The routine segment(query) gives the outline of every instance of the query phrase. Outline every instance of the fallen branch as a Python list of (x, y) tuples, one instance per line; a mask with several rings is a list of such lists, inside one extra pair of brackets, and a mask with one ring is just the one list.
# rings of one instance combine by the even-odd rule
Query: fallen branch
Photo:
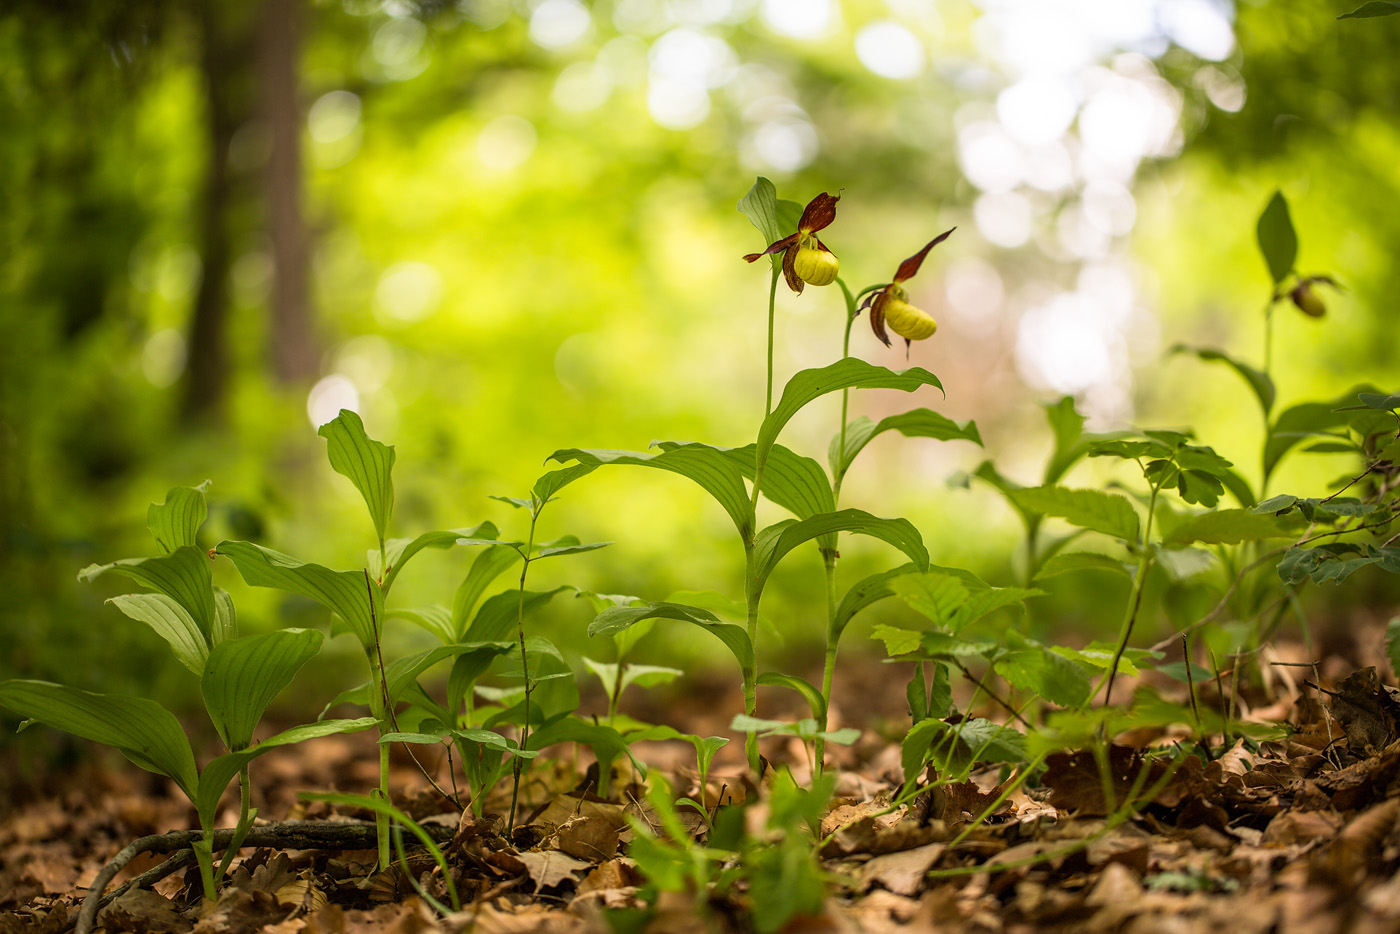
[[(189, 844), (200, 839), (202, 832), (190, 830), (151, 835), (135, 840), (116, 855), (97, 876), (84, 899), (76, 921), (75, 934), (91, 934), (100, 908), (137, 884), (151, 884), (188, 864), (189, 858), (179, 852), (191, 853)], [(349, 821), (283, 821), (253, 827), (242, 840), (242, 847), (262, 847), (276, 849), (316, 849), (339, 850), (374, 849), (377, 844), (375, 824)], [(144, 853), (175, 853), (180, 854), (124, 885), (105, 899), (103, 893), (116, 875), (135, 858)], [(213, 831), (212, 850), (218, 851), (228, 847), (235, 834), (234, 828)], [(430, 823), (423, 828), (439, 842), (451, 840), (456, 828)]]

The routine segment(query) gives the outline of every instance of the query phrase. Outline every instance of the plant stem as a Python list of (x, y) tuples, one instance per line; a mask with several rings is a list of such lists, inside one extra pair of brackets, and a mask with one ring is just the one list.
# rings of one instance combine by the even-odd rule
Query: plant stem
[(774, 359), (775, 305), (777, 287), (780, 273), (778, 265), (774, 265), (771, 274), (768, 307), (767, 350), (767, 368), (765, 417), (772, 411)]
[(227, 871), (233, 858), (241, 847), (244, 838), (251, 827), (255, 813), (251, 809), (249, 768), (246, 763), (239, 772), (240, 792), (240, 815), (233, 838), (225, 852), (215, 875), (216, 880), (222, 878)]
[[(751, 585), (756, 575), (754, 544), (751, 536), (745, 543), (745, 565), (746, 569), (745, 588), (747, 607), (747, 629), (750, 645), (754, 652), (754, 665), (742, 666), (742, 680), (746, 714), (751, 717), (756, 715), (756, 679), (757, 649), (756, 644), (759, 603), (761, 596)], [(749, 766), (755, 777), (759, 775), (761, 766), (756, 732), (749, 730), (745, 737), (745, 752)], [(757, 495), (757, 473), (755, 479), (755, 499)]]
[(1105, 686), (1104, 701), (1105, 707), (1110, 703), (1111, 693), (1118, 667), (1128, 644), (1140, 606), (1145, 579), (1152, 563), (1152, 552), (1150, 546), (1150, 538), (1155, 512), (1155, 505), (1159, 490), (1158, 485), (1152, 485), (1150, 493), (1142, 541), (1142, 549), (1129, 598), (1115, 654), (1104, 679)]
[[(375, 609), (373, 582), (369, 572), (366, 568), (364, 573), (371, 618), (373, 641), (373, 653), (367, 651), (372, 672), (371, 711), (378, 720), (378, 732), (380, 736), (391, 729), (392, 704), (388, 687), (382, 650), (382, 633)], [(387, 870), (391, 863), (389, 819), (376, 811), (377, 849), (380, 870)], [(386, 804), (390, 802), (388, 788), (389, 746), (381, 742), (379, 746), (380, 762), (378, 794)], [(384, 552), (381, 540), (381, 566)]]
[[(530, 728), (530, 704), (532, 690), (525, 639), (524, 621), (525, 587), (538, 518), (544, 504), (536, 503), (531, 510), (531, 520), (527, 544), (522, 554), (522, 569), (519, 581), (517, 625), (525, 690), (524, 697), (524, 717), (519, 745), (522, 751), (527, 750)], [(519, 788), (525, 759), (516, 755), (513, 760), (513, 781), (511, 809), (508, 819), (508, 837), (513, 836)]]

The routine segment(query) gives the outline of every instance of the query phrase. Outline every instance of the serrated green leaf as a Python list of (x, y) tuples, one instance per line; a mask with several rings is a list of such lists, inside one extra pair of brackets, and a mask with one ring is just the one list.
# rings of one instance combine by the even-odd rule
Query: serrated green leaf
[(363, 571), (335, 571), (320, 565), (305, 562), (250, 542), (224, 541), (215, 548), (216, 552), (230, 558), (247, 584), (283, 590), (307, 597), (328, 607), (342, 619), (364, 647), (375, 645), (376, 625), (383, 620), (382, 594), (378, 586)]
[(909, 654), (921, 648), (924, 633), (920, 631), (909, 630), (878, 623), (873, 629), (871, 638), (885, 643), (887, 655), (898, 656)]
[[(1062, 646), (1050, 646), (1050, 651), (1069, 660), (1082, 663), (1105, 671), (1112, 666), (1117, 647), (1095, 642), (1082, 649), (1074, 649)], [(1117, 672), (1123, 676), (1136, 677), (1141, 673), (1135, 663), (1134, 658), (1150, 657), (1153, 653), (1146, 650), (1126, 650), (1119, 659)]]
[(1016, 730), (976, 717), (953, 725), (938, 719), (922, 720), (910, 730), (901, 744), (901, 761), (907, 787), (916, 781), (926, 761), (932, 760), (940, 773), (960, 774), (976, 762), (1019, 762), (1025, 759), (1024, 737)]
[(106, 573), (113, 573), (130, 578), (151, 589), (170, 597), (186, 610), (206, 635), (212, 633), (216, 627), (216, 610), (212, 585), (210, 562), (204, 552), (193, 546), (181, 546), (168, 555), (144, 558), (124, 559), (105, 565), (90, 565), (78, 574), (79, 580), (89, 582)]
[(1131, 503), (1124, 497), (1097, 490), (1050, 486), (1018, 489), (1009, 492), (1008, 496), (1026, 509), (1046, 515), (1063, 518), (1072, 525), (1098, 532), (1132, 543), (1137, 541), (1139, 533), (1139, 518)]
[(209, 651), (208, 639), (188, 611), (175, 600), (164, 594), (142, 593), (116, 596), (107, 601), (130, 618), (147, 625), (168, 643), (177, 659), (196, 676), (202, 674)]
[(348, 478), (361, 494), (367, 506), (379, 542), (385, 542), (387, 525), (392, 513), (394, 496), (391, 472), (396, 458), (394, 447), (369, 439), (359, 414), (348, 409), (342, 409), (335, 419), (318, 428), (318, 435), (327, 439), (329, 461), (335, 471)]
[(833, 437), (828, 450), (829, 461), (835, 476), (844, 476), (857, 456), (874, 438), (887, 431), (897, 431), (906, 437), (920, 437), (938, 440), (966, 440), (982, 446), (982, 439), (975, 423), (971, 421), (959, 423), (927, 408), (921, 408), (886, 417), (876, 422), (862, 415), (847, 425), (844, 452), (840, 451), (841, 437), (839, 433)]
[(1283, 282), (1293, 270), (1297, 255), (1298, 243), (1286, 200), (1280, 191), (1275, 191), (1257, 223), (1257, 241), (1275, 286)]
[(1072, 661), (1041, 646), (1031, 646), (1005, 654), (993, 664), (995, 672), (1015, 688), (1036, 694), (1062, 707), (1077, 707), (1087, 701), (1092, 690), (1090, 680), (1081, 668)]
[(549, 458), (562, 462), (573, 460), (596, 467), (608, 464), (643, 466), (669, 471), (690, 479), (711, 495), (725, 509), (745, 542), (752, 529), (751, 505), (742, 474), (737, 465), (722, 449), (695, 443), (678, 443), (658, 454), (611, 450), (570, 449), (557, 451)]
[(176, 487), (171, 489), (163, 503), (150, 505), (148, 509), (148, 527), (162, 553), (169, 554), (182, 546), (197, 546), (197, 533), (207, 517), (207, 506), (205, 495), (212, 481), (206, 480), (194, 487)]
[(251, 744), (253, 731), (271, 701), (288, 686), (302, 666), (320, 650), (324, 636), (319, 631), (302, 629), (285, 629), (272, 632), (226, 640), (211, 650), (201, 679), (201, 692), (211, 719), (230, 751), (238, 752)]
[(161, 705), (149, 699), (117, 695), (98, 694), (44, 681), (11, 680), (0, 683), (0, 703), (24, 717), (83, 738), (115, 747), (132, 762), (144, 769), (168, 776), (193, 800), (197, 782), (196, 766), (190, 745), (177, 719)]
[(788, 381), (777, 404), (761, 425), (756, 444), (756, 457), (760, 463), (765, 463), (780, 432), (790, 419), (807, 404), (825, 394), (847, 388), (888, 388), (911, 392), (927, 384), (942, 390), (941, 382), (932, 373), (917, 367), (897, 372), (870, 364), (855, 357), (847, 357), (828, 366), (799, 371)]
[(890, 544), (905, 554), (922, 570), (928, 567), (928, 553), (916, 528), (904, 518), (889, 519), (876, 517), (861, 510), (846, 509), (833, 513), (820, 514), (801, 520), (790, 520), (764, 529), (756, 536), (754, 544), (754, 572), (748, 583), (751, 594), (761, 594), (768, 578), (783, 556), (802, 543), (834, 532), (848, 532), (870, 536)]

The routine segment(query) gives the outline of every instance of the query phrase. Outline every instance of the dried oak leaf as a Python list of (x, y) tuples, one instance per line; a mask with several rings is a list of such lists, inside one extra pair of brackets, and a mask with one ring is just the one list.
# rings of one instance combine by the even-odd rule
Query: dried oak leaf
[(189, 931), (192, 925), (179, 912), (171, 901), (148, 889), (132, 889), (120, 896), (100, 911), (97, 917), (97, 925), (109, 932), (130, 932), (134, 934), (172, 934)]
[(943, 843), (933, 843), (912, 849), (876, 856), (862, 866), (860, 872), (861, 890), (867, 890), (876, 884), (898, 895), (913, 896), (922, 888), (925, 875), (947, 849)]
[(558, 886), (566, 882), (578, 882), (575, 874), (592, 868), (592, 864), (588, 861), (577, 859), (557, 850), (546, 850), (542, 851), (527, 851), (515, 854), (515, 859), (521, 863), (535, 885), (537, 891)]
[(1376, 668), (1372, 666), (1358, 670), (1341, 681), (1334, 692), (1328, 692), (1327, 706), (1334, 718), (1340, 723), (1352, 751), (1358, 753), (1384, 747), (1400, 735), (1400, 706), (1388, 690), (1382, 685)]

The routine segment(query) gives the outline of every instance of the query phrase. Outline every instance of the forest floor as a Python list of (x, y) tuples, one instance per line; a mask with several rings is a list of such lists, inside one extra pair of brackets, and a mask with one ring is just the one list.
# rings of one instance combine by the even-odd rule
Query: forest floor
[[(1277, 666), (1236, 716), (1285, 725), (1283, 738), (1258, 744), (1239, 739), (1198, 753), (1169, 775), (1156, 766), (1141, 787), (1156, 788), (1134, 815), (1115, 819), (1105, 797), (1126, 798), (1144, 762), (1139, 748), (1164, 743), (1162, 735), (1120, 736), (1107, 759), (1110, 783), (1089, 753), (1052, 755), (1036, 784), (1010, 794), (987, 821), (955, 840), (1006, 786), (1005, 769), (989, 769), (922, 795), (900, 811), (881, 813), (901, 782), (898, 716), (902, 688), (888, 666), (866, 666), (837, 685), (847, 714), (887, 710), (889, 730), (868, 729), (856, 746), (833, 753), (840, 783), (821, 830), (830, 837), (820, 854), (832, 879), (822, 913), (790, 921), (789, 931), (1087, 932), (1208, 932), (1302, 934), (1400, 931), (1400, 707), (1385, 685), (1389, 666), (1357, 671), (1355, 643), (1339, 654), (1324, 654), (1317, 668)], [(108, 931), (243, 934), (250, 932), (607, 932), (607, 910), (637, 908), (642, 880), (627, 853), (628, 817), (652, 821), (642, 790), (632, 785), (611, 802), (588, 795), (570, 749), (536, 766), (522, 792), (528, 825), (508, 841), (497, 817), (509, 805), (509, 781), (489, 800), (485, 820), (461, 814), (431, 790), (408, 758), (394, 757), (395, 801), (443, 840), (464, 909), (445, 918), (428, 909), (399, 868), (375, 874), (373, 850), (244, 848), (215, 904), (200, 900), (198, 873), (186, 868), (143, 888), (129, 888), (100, 911), (97, 928)], [(112, 759), (88, 759), (12, 796), (0, 821), (0, 933), (72, 931), (81, 900), (104, 864), (137, 837), (192, 827), (193, 813), (170, 783)], [(258, 760), (254, 803), (263, 819), (345, 821), (366, 815), (297, 799), (300, 790), (365, 791), (375, 783), (377, 763), (372, 736), (329, 737)], [(707, 903), (687, 894), (661, 894), (646, 932), (744, 932), (748, 897), (740, 887)], [(665, 710), (637, 711), (705, 735), (726, 732), (731, 684), (685, 694)], [(732, 742), (713, 773), (708, 796), (754, 794)], [(695, 774), (672, 744), (654, 744), (641, 756), (670, 777), (677, 793), (694, 788)], [(417, 862), (409, 859), (424, 891), (443, 898), (445, 888), (431, 861)], [(109, 891), (170, 857), (145, 853), (125, 868)], [(805, 780), (801, 746), (767, 748)], [(1196, 685), (1200, 705), (1220, 703), (1213, 685)], [(230, 794), (219, 826), (232, 826), (237, 804)], [(1300, 647), (1268, 656), (1310, 662)], [(1319, 678), (1331, 694), (1320, 694), (1304, 682)]]

